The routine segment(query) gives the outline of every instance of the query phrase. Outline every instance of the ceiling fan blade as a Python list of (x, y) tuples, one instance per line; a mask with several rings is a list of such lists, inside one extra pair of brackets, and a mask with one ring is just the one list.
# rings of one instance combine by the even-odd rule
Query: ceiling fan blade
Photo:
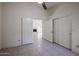
[(42, 5), (45, 10), (47, 9), (45, 2), (43, 2)]

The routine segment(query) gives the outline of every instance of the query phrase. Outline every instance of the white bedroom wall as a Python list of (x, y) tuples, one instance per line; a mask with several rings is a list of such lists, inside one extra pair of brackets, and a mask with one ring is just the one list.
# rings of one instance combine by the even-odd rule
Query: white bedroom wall
[(1, 15), (2, 17), (2, 7), (1, 6), (2, 6), (0, 2), (0, 49), (1, 49), (2, 39), (2, 32), (1, 34), (2, 30), (2, 27), (1, 29), (2, 25), (1, 23), (3, 22), (1, 22), (2, 18)]
[(38, 19), (45, 20), (47, 16), (46, 11), (39, 5), (37, 4), (39, 3), (5, 3), (1, 4), (4, 5), (2, 7), (3, 13), (2, 17), (3, 15), (2, 19), (3, 17), (3, 25), (2, 23), (3, 27), (3, 36), (2, 34), (3, 38), (3, 45), (2, 43), (3, 47), (4, 48), (18, 46), (20, 44), (21, 38), (21, 17), (24, 18)]
[(79, 25), (78, 27), (79, 23), (79, 4), (77, 3), (65, 3), (63, 4), (57, 5), (54, 7), (48, 9), (48, 14), (50, 19), (51, 17), (51, 20), (57, 18), (70, 16), (67, 18), (72, 20), (72, 51), (77, 52), (75, 53), (79, 53), (79, 47), (76, 46), (79, 46)]

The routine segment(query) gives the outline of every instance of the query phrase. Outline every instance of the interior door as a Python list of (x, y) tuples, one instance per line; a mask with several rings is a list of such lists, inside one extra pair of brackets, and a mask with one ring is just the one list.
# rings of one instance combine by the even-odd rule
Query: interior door
[(33, 42), (32, 35), (33, 35), (32, 32), (33, 34), (32, 30), (33, 30), (32, 20), (28, 18), (23, 18), (22, 21), (22, 44), (28, 44)]
[(71, 48), (71, 20), (67, 18), (59, 18), (61, 19), (54, 20), (54, 41), (59, 44), (67, 48)]
[(51, 42), (53, 42), (53, 35), (52, 31), (53, 33), (52, 27), (53, 29), (52, 25), (53, 27), (52, 20), (48, 20), (46, 21), (45, 22), (44, 27), (45, 25), (44, 30), (45, 28), (44, 32), (45, 30), (44, 34), (45, 38), (46, 39)]

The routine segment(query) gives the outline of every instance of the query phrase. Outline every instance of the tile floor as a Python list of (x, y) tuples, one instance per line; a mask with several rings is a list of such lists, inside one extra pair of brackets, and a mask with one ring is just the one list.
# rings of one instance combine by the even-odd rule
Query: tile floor
[(29, 44), (17, 47), (12, 48), (8, 48), (0, 50), (0, 53), (9, 53), (7, 54), (0, 54), (1, 55), (3, 55), (8, 56), (6, 55), (13, 56), (79, 56), (68, 49), (61, 46), (57, 44), (49, 42), (46, 40), (41, 40), (39, 41), (38, 39), (38, 41), (31, 44)]

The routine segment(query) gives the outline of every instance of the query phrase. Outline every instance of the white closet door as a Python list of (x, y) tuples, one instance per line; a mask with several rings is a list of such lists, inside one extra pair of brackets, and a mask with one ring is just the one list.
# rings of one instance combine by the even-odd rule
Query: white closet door
[(22, 39), (23, 42), (21, 43), (26, 44), (28, 44), (33, 42), (32, 34), (33, 35), (32, 29), (33, 30), (32, 20), (28, 18), (23, 18), (22, 22), (23, 26), (22, 24), (23, 28), (22, 26), (22, 33), (23, 31), (22, 35), (23, 33), (22, 37), (23, 35), (23, 41)]
[(55, 42), (67, 48), (70, 48), (71, 42), (70, 43), (71, 40), (71, 36), (70, 38), (71, 34), (70, 36), (71, 32), (71, 20), (67, 18), (63, 18), (55, 20), (54, 21), (54, 38)]
[(53, 33), (52, 27), (53, 23), (52, 25), (52, 20), (49, 20), (45, 21), (45, 29), (44, 27), (45, 31), (45, 39), (46, 39), (51, 42), (53, 42), (53, 35), (52, 31)]

